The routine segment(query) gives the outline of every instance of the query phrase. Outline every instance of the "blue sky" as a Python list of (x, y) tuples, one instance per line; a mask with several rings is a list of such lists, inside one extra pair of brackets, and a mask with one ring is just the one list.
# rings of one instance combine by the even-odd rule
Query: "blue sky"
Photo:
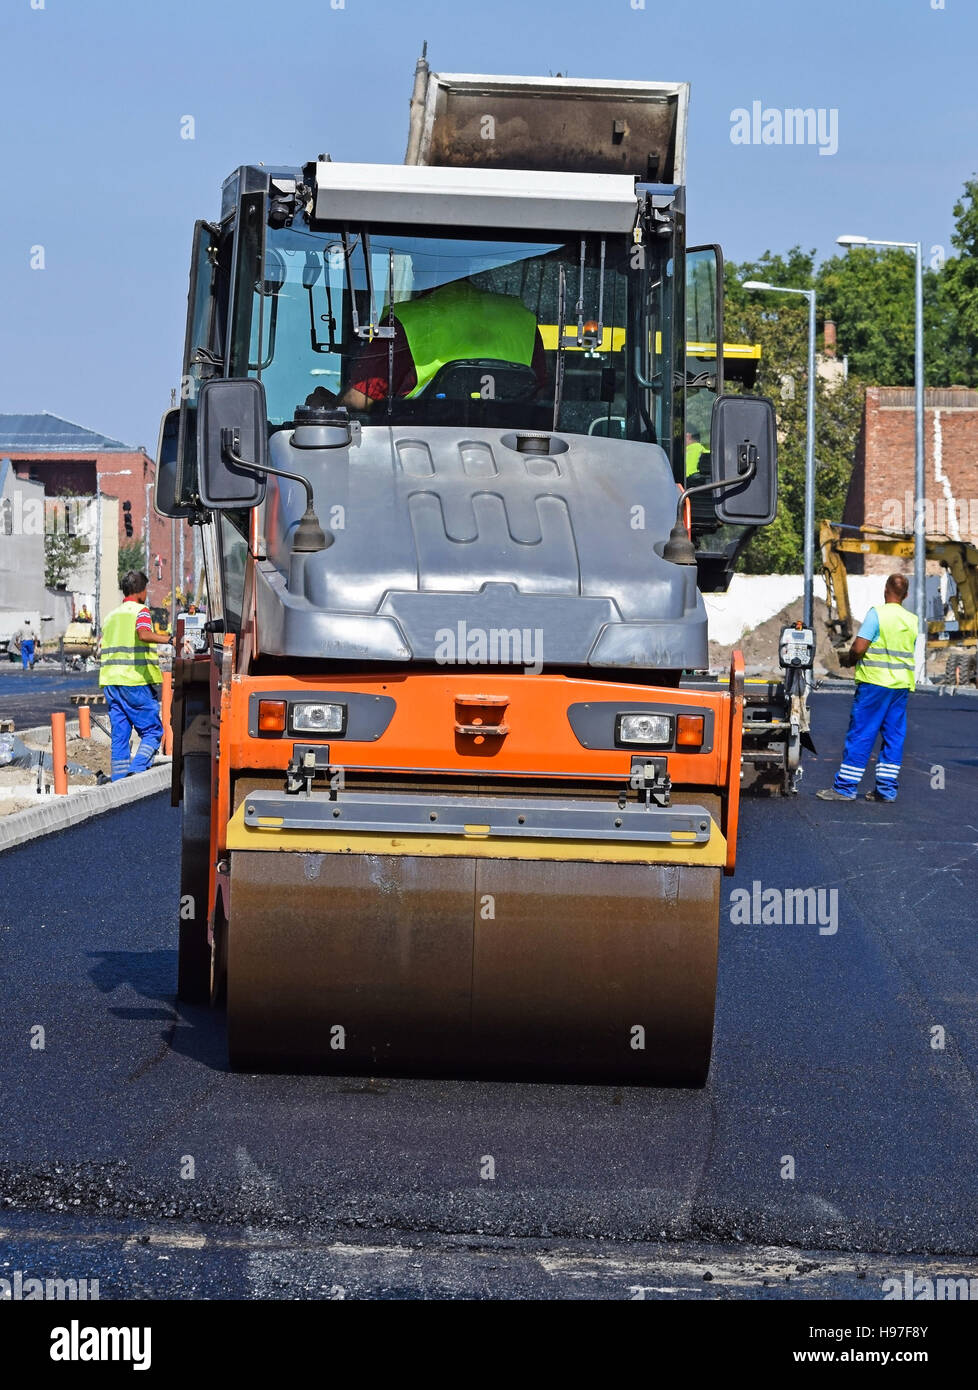
[[(734, 260), (802, 244), (828, 256), (840, 231), (949, 247), (953, 203), (978, 166), (978, 2), (972, 0), (783, 0), (597, 0), (165, 0), (2, 0), (0, 35), (4, 80), (0, 118), (4, 163), (0, 234), (3, 291), (0, 315), (0, 412), (52, 411), (154, 452), (160, 414), (179, 378), (193, 219), (218, 214), (221, 181), (241, 162), (300, 164), (327, 149), (335, 160), (402, 161), (414, 61), (426, 37), (434, 70), (690, 81), (689, 234), (692, 241), (719, 241)], [(733, 145), (731, 113), (757, 101), (767, 108), (811, 107), (838, 112), (838, 152), (825, 157), (814, 146)], [(181, 117), (194, 116), (195, 139), (181, 139)], [(31, 269), (31, 247), (43, 246), (45, 269)]]

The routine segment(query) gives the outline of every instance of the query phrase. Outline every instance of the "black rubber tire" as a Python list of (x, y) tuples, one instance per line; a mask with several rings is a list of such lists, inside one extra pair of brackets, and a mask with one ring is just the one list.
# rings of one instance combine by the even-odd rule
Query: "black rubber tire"
[[(211, 756), (201, 753), (184, 754), (181, 835), (181, 863), (177, 998), (189, 1004), (209, 1004), (211, 996), (211, 947), (208, 938), (208, 908), (211, 796)], [(208, 711), (208, 697), (195, 695), (185, 703), (185, 728), (199, 714)]]
[(947, 657), (945, 669), (945, 679), (947, 684), (974, 684), (976, 680), (976, 666), (978, 666), (978, 656), (974, 653), (959, 653), (952, 652)]

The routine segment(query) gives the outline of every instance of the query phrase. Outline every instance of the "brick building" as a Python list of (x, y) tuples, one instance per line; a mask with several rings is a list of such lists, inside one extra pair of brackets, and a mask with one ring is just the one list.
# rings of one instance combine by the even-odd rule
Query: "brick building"
[(97, 477), (102, 495), (119, 499), (119, 544), (131, 539), (125, 535), (123, 502), (130, 502), (133, 533), (131, 541), (145, 541), (148, 515), (149, 562), (146, 567), (150, 580), (149, 601), (158, 605), (169, 592), (171, 582), (170, 523), (157, 515), (151, 503), (156, 464), (143, 448), (123, 443), (48, 413), (21, 415), (0, 414), (0, 456), (9, 457), (18, 477), (42, 483), (48, 499), (68, 495), (88, 496), (95, 493)]
[[(869, 524), (909, 533), (914, 529), (914, 392), (912, 387), (872, 387), (867, 390), (865, 408), (843, 520), (848, 525)], [(925, 531), (978, 543), (978, 390), (954, 387), (925, 390)], [(894, 565), (885, 557), (867, 556), (863, 562), (865, 573), (887, 573)], [(851, 555), (846, 561), (855, 573), (860, 571)], [(932, 564), (927, 569), (936, 573), (939, 567)]]

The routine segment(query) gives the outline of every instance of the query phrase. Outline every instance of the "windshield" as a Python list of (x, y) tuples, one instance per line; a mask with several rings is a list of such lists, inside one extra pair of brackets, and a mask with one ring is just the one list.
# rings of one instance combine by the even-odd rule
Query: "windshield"
[(289, 423), (303, 404), (344, 404), (361, 422), (531, 428), (658, 442), (670, 449), (673, 381), (671, 366), (671, 265), (666, 248), (634, 246), (630, 237), (596, 234), (541, 241), (472, 236), (445, 237), (356, 226), (314, 232), (299, 226), (267, 230), (262, 272), (253, 293), (243, 294), (234, 314), (231, 375), (258, 375), (264, 383), (271, 426)]

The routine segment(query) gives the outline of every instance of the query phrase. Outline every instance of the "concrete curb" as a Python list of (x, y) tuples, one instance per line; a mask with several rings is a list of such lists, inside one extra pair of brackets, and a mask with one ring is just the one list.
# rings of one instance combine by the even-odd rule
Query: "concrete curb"
[[(978, 687), (969, 685), (951, 686), (934, 683), (927, 686), (918, 685), (913, 697), (915, 699), (924, 696), (970, 700), (978, 699)], [(816, 682), (815, 694), (839, 693), (844, 694), (853, 694), (857, 684), (851, 680), (832, 680)]]
[(167, 762), (135, 777), (81, 791), (69, 797), (46, 796), (42, 804), (0, 819), (0, 853), (34, 839), (70, 828), (92, 817), (169, 789), (171, 781), (171, 763)]

